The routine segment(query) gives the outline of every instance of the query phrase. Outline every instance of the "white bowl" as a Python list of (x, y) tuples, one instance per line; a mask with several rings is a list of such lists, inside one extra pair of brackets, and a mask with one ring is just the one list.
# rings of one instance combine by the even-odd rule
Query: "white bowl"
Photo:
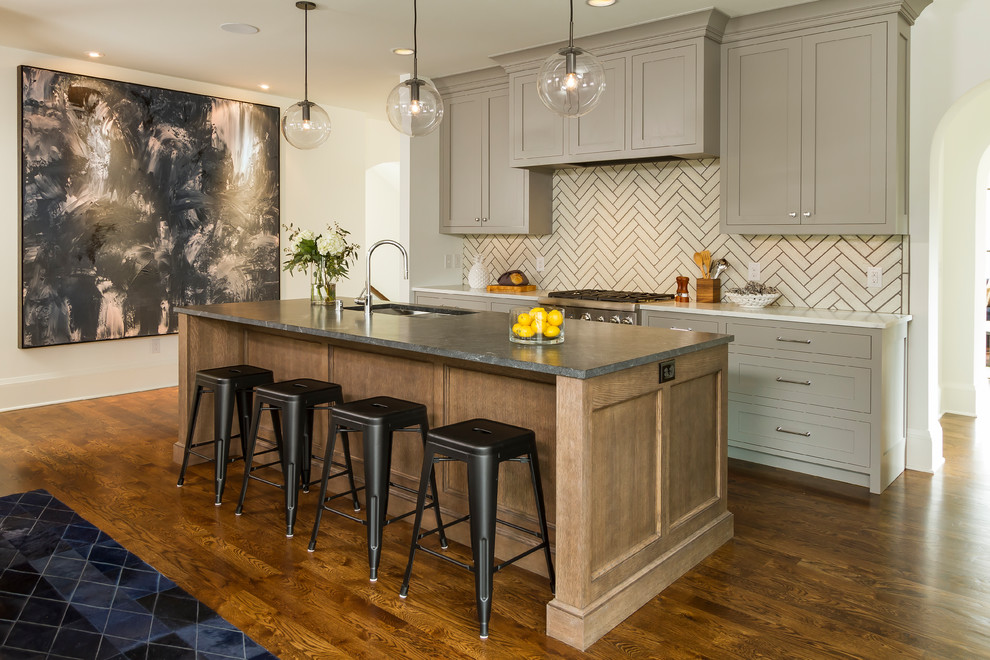
[(755, 294), (744, 294), (732, 293), (727, 291), (724, 296), (731, 302), (747, 308), (760, 308), (765, 307), (773, 303), (780, 297), (781, 293)]

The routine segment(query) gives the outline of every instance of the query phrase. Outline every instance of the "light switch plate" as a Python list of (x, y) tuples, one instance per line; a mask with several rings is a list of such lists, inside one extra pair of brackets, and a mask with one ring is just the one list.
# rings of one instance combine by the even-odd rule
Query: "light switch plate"
[(535, 261), (535, 267), (537, 272), (543, 272), (545, 267), (545, 260), (543, 256), (538, 256)]
[(748, 280), (757, 282), (761, 281), (761, 267), (759, 262), (750, 262), (748, 268)]

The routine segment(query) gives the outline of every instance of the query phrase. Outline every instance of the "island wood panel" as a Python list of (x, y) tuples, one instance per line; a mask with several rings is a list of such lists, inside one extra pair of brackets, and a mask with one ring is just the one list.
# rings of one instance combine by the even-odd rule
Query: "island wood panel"
[[(192, 317), (181, 313), (178, 317), (179, 325), (179, 356), (178, 376), (180, 396), (179, 405), (179, 437), (173, 448), (173, 458), (178, 464), (182, 461), (192, 402), (195, 394), (195, 374), (200, 370), (240, 364), (244, 362), (244, 333), (242, 329), (225, 322)], [(198, 416), (194, 442), (204, 442), (213, 439), (214, 427), (211, 394), (203, 397)], [(206, 445), (196, 450), (210, 456), (214, 447)], [(231, 433), (240, 432), (236, 412)], [(202, 462), (197, 456), (190, 456), (190, 465)], [(240, 452), (239, 443), (232, 443), (232, 448), (236, 445), (236, 452)]]
[[(426, 405), (431, 427), (437, 425), (438, 415), (433, 385), (435, 365), (430, 362), (397, 356), (365, 352), (338, 346), (331, 346), (331, 378), (343, 388), (345, 400), (349, 401), (378, 396), (389, 396)], [(391, 480), (410, 488), (418, 488), (423, 454), (423, 443), (418, 433), (398, 432), (393, 435)], [(363, 444), (361, 434), (350, 434), (351, 453), (357, 481), (363, 481)], [(408, 502), (389, 501), (392, 514), (408, 511), (416, 496), (395, 492), (393, 494)], [(343, 461), (342, 449), (338, 441), (335, 460)], [(344, 485), (343, 479), (330, 484), (340, 490)]]
[[(557, 390), (558, 420), (557, 449), (557, 590), (547, 609), (548, 634), (583, 650), (732, 536), (732, 520), (725, 503), (725, 475), (727, 443), (727, 347), (721, 346), (678, 357), (675, 361), (676, 380), (660, 385), (658, 364), (646, 365), (587, 380), (559, 378)], [(618, 507), (609, 499), (617, 488), (630, 490), (620, 496), (629, 502), (645, 502), (645, 506)], [(714, 447), (710, 452), (694, 450), (696, 443), (708, 443)], [(685, 416), (706, 422), (675, 423), (677, 416)], [(648, 470), (633, 464), (634, 458), (650, 461)], [(683, 489), (688, 492), (674, 497), (672, 492)]]

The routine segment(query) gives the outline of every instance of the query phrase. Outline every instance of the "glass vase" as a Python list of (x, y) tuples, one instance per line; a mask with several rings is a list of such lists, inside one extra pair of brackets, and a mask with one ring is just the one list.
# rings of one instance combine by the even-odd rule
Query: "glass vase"
[(310, 270), (310, 294), (311, 304), (318, 305), (331, 305), (335, 304), (336, 298), (336, 283), (329, 278), (326, 269), (326, 265), (323, 259), (312, 264)]

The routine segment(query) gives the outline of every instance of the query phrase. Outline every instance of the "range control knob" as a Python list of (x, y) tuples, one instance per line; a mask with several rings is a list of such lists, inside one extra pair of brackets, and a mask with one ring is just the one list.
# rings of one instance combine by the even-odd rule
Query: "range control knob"
[(599, 315), (596, 319), (596, 321), (601, 322), (605, 322), (606, 320), (604, 316), (603, 315)]
[(621, 323), (621, 318), (617, 315), (613, 315), (609, 320), (610, 323), (617, 323), (615, 324)]
[(635, 323), (634, 319), (630, 317), (625, 317), (621, 320), (623, 324), (627, 324), (634, 325)]
[(585, 320), (590, 321), (592, 320), (592, 315), (588, 312), (584, 312), (580, 317), (581, 320)]

